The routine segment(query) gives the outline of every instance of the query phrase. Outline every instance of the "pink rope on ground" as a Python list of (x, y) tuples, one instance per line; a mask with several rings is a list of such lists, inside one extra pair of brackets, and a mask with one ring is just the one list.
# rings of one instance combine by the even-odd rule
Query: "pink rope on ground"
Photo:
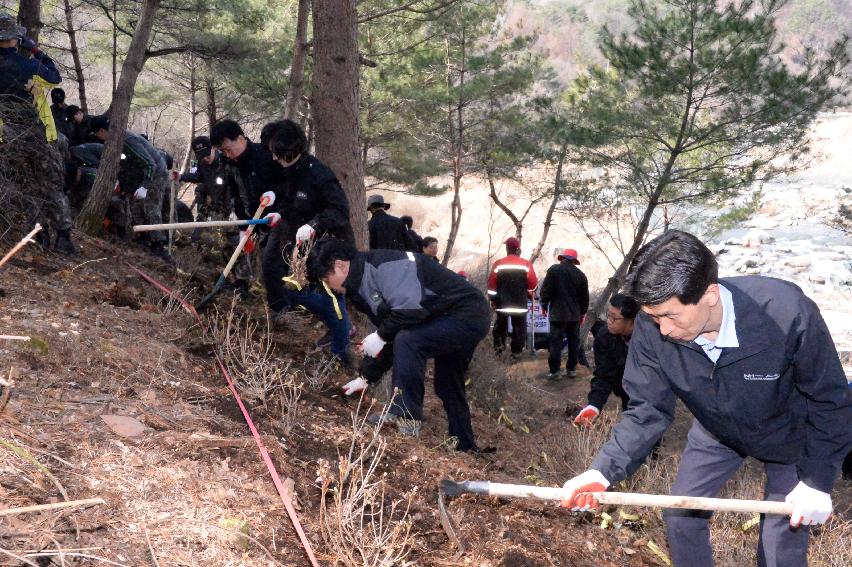
[[(239, 407), (257, 445), (262, 458), (291, 520), (303, 547), (313, 567), (319, 567), (311, 546), (304, 532), (292, 503), (290, 496), (285, 489), (276, 468), (248, 411), (244, 405), (237, 391), (230, 375), (218, 354), (214, 351), (216, 361)], [(142, 270), (127, 262), (128, 267), (141, 277), (166, 295), (178, 300), (183, 308), (202, 324), (201, 318), (193, 306), (183, 298)]]

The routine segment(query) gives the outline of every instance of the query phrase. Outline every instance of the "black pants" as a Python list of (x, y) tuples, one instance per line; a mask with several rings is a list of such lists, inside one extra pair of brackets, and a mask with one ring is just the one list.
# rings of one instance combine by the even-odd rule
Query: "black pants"
[(558, 372), (561, 364), (561, 355), (563, 347), (563, 343), (567, 337), (568, 354), (568, 358), (566, 366), (566, 370), (571, 371), (575, 370), (578, 363), (579, 355), (579, 321), (565, 322), (550, 321), (549, 348), (550, 354), (548, 359), (549, 369), (551, 373)]
[(288, 262), (284, 256), (292, 251), (292, 246), (284, 242), (284, 230), (286, 223), (282, 222), (271, 230), (262, 251), (262, 275), (268, 303), (270, 309), (275, 312), (292, 309), (293, 305), (292, 299), (281, 279), (291, 273)]
[(457, 450), (466, 451), (476, 447), (465, 389), (465, 376), (477, 344), (487, 335), (487, 320), (477, 321), (464, 321), (447, 316), (440, 316), (399, 332), (393, 340), (393, 385), (400, 390), (389, 411), (396, 415), (419, 420), (423, 418), (424, 382), (427, 358), (435, 358), (434, 390), (441, 400), (448, 418), (448, 434), (458, 439)]
[(506, 339), (508, 334), (508, 322), (510, 318), (512, 323), (511, 344), (510, 342), (511, 353), (516, 355), (522, 353), (526, 340), (527, 313), (510, 314), (497, 311), (496, 318), (493, 329), (494, 348), (497, 353), (502, 353), (505, 348)]

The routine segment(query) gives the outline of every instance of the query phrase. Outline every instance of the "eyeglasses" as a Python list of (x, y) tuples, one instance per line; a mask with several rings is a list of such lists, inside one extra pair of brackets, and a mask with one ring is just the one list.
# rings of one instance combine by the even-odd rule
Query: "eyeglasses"
[(606, 318), (608, 322), (616, 322), (627, 319), (625, 317), (621, 317), (612, 315), (611, 313), (607, 313)]

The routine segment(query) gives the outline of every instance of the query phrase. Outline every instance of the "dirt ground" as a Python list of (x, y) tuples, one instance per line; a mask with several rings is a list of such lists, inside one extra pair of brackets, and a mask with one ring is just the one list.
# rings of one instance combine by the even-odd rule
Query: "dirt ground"
[[(31, 245), (0, 270), (0, 333), (32, 336), (31, 343), (0, 341), (1, 374), (15, 381), (0, 417), (0, 500), (5, 508), (100, 497), (107, 503), (86, 508), (0, 516), (0, 565), (153, 565), (244, 566), (309, 564), (241, 414), (212, 358), (216, 337), (129, 269), (128, 261), (183, 293), (200, 284), (192, 299), (207, 290), (215, 274), (216, 258), (189, 247), (178, 251), (178, 272), (128, 245), (79, 237), (84, 252), (71, 259), (46, 255)], [(445, 415), (434, 395), (427, 391), (427, 416), (419, 439), (404, 438), (390, 431), (382, 435), (384, 454), (374, 472), (381, 491), (373, 494), (354, 536), (363, 544), (389, 548), (397, 540), (370, 541), (371, 527), (388, 521), (389, 504), (411, 502), (394, 516), (411, 530), (409, 554), (403, 561), (361, 564), (507, 567), (665, 565), (666, 544), (658, 513), (609, 509), (612, 521), (602, 530), (603, 516), (572, 513), (551, 503), (466, 496), (448, 502), (468, 552), (460, 556), (442, 529), (437, 509), (437, 483), (444, 478), (558, 485), (582, 468), (607, 432), (604, 426), (579, 434), (569, 423), (564, 410), (582, 403), (588, 387), (587, 369), (574, 381), (544, 382), (544, 354), (508, 367), (485, 356), (471, 371), (474, 427), (480, 445), (497, 447), (495, 454), (479, 456), (460, 454), (447, 447)], [(324, 461), (337, 471), (351, 444), (357, 401), (340, 396), (339, 385), (352, 378), (333, 368), (328, 376), (302, 383), (301, 398), (287, 416), (281, 398), (248, 396), (247, 405), (280, 476), (294, 493), (299, 518), (322, 566), (342, 563), (328, 522), (336, 494), (322, 491), (317, 475)], [(322, 355), (312, 345), (323, 333), (318, 323), (301, 317), (271, 334), (276, 361), (308, 378)], [(666, 455), (638, 476), (648, 478), (664, 468), (671, 474), (687, 423), (685, 416), (666, 438)], [(264, 326), (262, 291), (255, 287), (251, 301), (236, 310)], [(103, 416), (134, 417), (143, 427), (132, 434), (109, 427)], [(848, 482), (840, 488), (839, 522), (849, 522)], [(753, 547), (753, 529), (742, 546)], [(212, 325), (214, 309), (204, 315)]]

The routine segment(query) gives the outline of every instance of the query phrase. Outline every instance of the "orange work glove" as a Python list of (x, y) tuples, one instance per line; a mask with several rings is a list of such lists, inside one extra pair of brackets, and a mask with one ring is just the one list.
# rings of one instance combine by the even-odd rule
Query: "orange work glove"
[[(245, 254), (249, 254), (253, 252), (255, 246), (254, 241), (253, 235), (251, 235), (244, 246), (243, 251)], [(246, 231), (240, 231), (240, 240), (246, 237), (245, 236)]]
[(600, 413), (597, 407), (591, 405), (587, 405), (581, 410), (574, 420), (574, 424), (581, 426), (587, 426), (591, 424)]
[(597, 508), (599, 504), (594, 495), (595, 492), (603, 492), (611, 484), (598, 470), (590, 469), (566, 482), (563, 487), (564, 495), (561, 502), (561, 506), (577, 511), (585, 511)]

